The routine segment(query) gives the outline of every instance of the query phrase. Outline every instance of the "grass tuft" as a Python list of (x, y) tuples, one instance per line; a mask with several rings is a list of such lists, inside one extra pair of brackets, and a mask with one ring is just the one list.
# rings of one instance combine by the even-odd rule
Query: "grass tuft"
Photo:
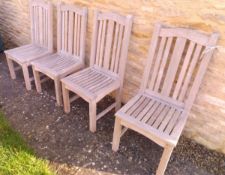
[(30, 149), (20, 135), (11, 128), (5, 118), (3, 114), (3, 113), (0, 112), (0, 174), (7, 175), (55, 175), (55, 174), (49, 167), (48, 161), (42, 159), (36, 158), (32, 149)]

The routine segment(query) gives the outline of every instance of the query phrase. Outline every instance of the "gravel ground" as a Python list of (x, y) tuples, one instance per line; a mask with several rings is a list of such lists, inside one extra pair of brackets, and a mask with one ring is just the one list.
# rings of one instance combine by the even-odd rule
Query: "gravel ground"
[[(129, 130), (122, 138), (119, 151), (115, 154), (111, 149), (111, 145), (114, 122), (113, 110), (97, 122), (97, 132), (93, 134), (88, 129), (88, 105), (84, 100), (80, 99), (72, 103), (72, 110), (69, 114), (65, 114), (62, 107), (55, 106), (54, 89), (53, 82), (45, 83), (43, 94), (38, 94), (34, 88), (30, 92), (26, 91), (23, 79), (22, 73), (18, 72), (17, 80), (11, 80), (9, 74), (4, 55), (0, 55), (0, 108), (6, 114), (7, 118), (11, 124), (24, 138), (27, 142), (35, 151), (38, 156), (47, 159), (51, 162), (51, 166), (60, 174), (76, 175), (116, 174), (146, 174), (150, 175), (154, 173), (158, 165), (162, 150), (159, 146), (143, 136)], [(182, 136), (172, 155), (165, 174), (168, 175), (225, 175), (225, 155), (211, 151), (200, 145)], [(108, 97), (103, 100), (98, 106), (99, 110), (103, 109), (107, 105), (111, 103), (112, 99)]]

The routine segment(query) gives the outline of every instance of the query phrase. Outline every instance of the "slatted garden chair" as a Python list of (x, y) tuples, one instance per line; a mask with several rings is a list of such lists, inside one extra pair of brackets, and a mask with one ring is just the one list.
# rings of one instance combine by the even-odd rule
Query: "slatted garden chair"
[[(102, 13), (97, 11), (95, 12), (94, 23), (90, 63), (90, 67), (62, 79), (62, 84), (64, 105), (64, 109), (66, 113), (70, 112), (70, 103), (69, 90), (80, 96), (88, 102), (89, 102), (89, 109), (90, 131), (95, 132), (96, 130), (96, 123), (98, 119), (99, 119), (112, 109), (114, 108), (119, 109), (121, 104), (121, 93), (123, 82), (128, 49), (129, 40), (131, 31), (132, 23), (132, 16), (121, 16), (115, 13)], [(116, 102), (111, 105), (106, 109), (97, 115), (96, 106), (99, 101), (108, 94), (116, 90)]]
[[(41, 57), (53, 52), (53, 26), (52, 28), (53, 20), (53, 13), (52, 4), (41, 0), (31, 0), (30, 3), (31, 28), (31, 37), (32, 41), (31, 44), (26, 45), (16, 48), (8, 50), (5, 51), (6, 56), (9, 69), (12, 80), (13, 79), (17, 78), (16, 77), (15, 71), (21, 68), (23, 72), (25, 83), (27, 90), (31, 90), (31, 82), (33, 79), (30, 75), (28, 69), (29, 66), (31, 66), (31, 61), (35, 60)], [(19, 67), (14, 67), (14, 62), (18, 63)]]
[(173, 149), (176, 145), (187, 120), (188, 115), (198, 91), (208, 64), (213, 53), (209, 48), (213, 48), (215, 46), (218, 39), (218, 34), (215, 33), (209, 36), (200, 32), (189, 29), (168, 27), (157, 24), (154, 31), (145, 70), (140, 92), (116, 113), (116, 118), (113, 139), (113, 143), (112, 150), (117, 151), (119, 147), (120, 138), (128, 128), (142, 134), (155, 142), (164, 148), (164, 149), (156, 175), (163, 175), (165, 170)]
[(79, 70), (84, 67), (85, 45), (86, 30), (87, 16), (87, 8), (80, 8), (73, 5), (67, 5), (59, 3), (57, 10), (58, 27), (57, 36), (57, 53), (46, 56), (43, 58), (32, 62), (33, 67), (33, 71), (35, 79), (36, 88), (38, 92), (42, 92), (41, 85), (40, 72), (46, 75), (54, 80), (56, 96), (57, 104), (60, 105), (62, 104), (62, 91), (60, 79), (66, 76)]

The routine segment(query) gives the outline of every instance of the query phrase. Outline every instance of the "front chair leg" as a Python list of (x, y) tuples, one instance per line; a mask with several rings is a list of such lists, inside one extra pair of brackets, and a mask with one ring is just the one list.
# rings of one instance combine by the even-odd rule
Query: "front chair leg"
[(31, 90), (31, 83), (29, 73), (28, 66), (26, 65), (22, 65), (22, 69), (25, 82), (26, 88), (27, 90)]
[(57, 78), (55, 80), (54, 78), (55, 90), (57, 104), (59, 106), (63, 105), (62, 104), (62, 92), (60, 80)]
[(37, 92), (40, 93), (42, 92), (41, 83), (40, 77), (40, 73), (39, 72), (35, 70), (34, 66), (32, 67), (33, 71), (33, 74), (36, 88)]
[(115, 123), (113, 137), (112, 150), (116, 152), (117, 150), (118, 152), (120, 140), (122, 129), (121, 120), (117, 117), (116, 116)]
[(8, 66), (10, 73), (11, 78), (14, 79), (16, 78), (15, 70), (14, 67), (13, 62), (10, 58), (6, 57)]
[(91, 132), (95, 132), (96, 131), (97, 119), (96, 115), (97, 111), (96, 105), (97, 106), (96, 102), (89, 102), (89, 128)]
[(121, 89), (120, 88), (116, 90), (116, 99), (115, 97), (116, 104), (115, 111), (118, 111), (121, 107), (121, 98), (122, 94), (121, 93)]
[(171, 155), (174, 147), (170, 146), (165, 146), (160, 162), (157, 170), (156, 175), (163, 175), (165, 171)]
[(62, 90), (63, 96), (64, 110), (65, 113), (69, 113), (70, 111), (70, 103), (69, 94), (69, 90), (67, 89), (66, 88), (63, 82), (62, 84)]

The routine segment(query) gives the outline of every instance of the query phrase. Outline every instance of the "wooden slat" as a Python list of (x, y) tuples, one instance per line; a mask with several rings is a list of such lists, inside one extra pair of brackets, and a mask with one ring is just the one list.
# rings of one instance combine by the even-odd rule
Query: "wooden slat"
[(161, 40), (158, 53), (157, 54), (156, 60), (155, 63), (153, 70), (153, 72), (151, 76), (150, 84), (149, 85), (149, 89), (152, 89), (153, 90), (155, 83), (157, 77), (160, 64), (163, 53), (165, 46), (166, 39), (164, 36)]
[(96, 64), (99, 65), (100, 53), (101, 43), (102, 31), (103, 25), (103, 21), (99, 21), (99, 29), (98, 33), (97, 46), (96, 60)]
[(73, 41), (74, 35), (73, 31), (74, 25), (73, 20), (74, 22), (74, 12), (70, 11), (69, 12), (69, 30), (68, 37), (69, 35), (68, 40), (68, 52), (71, 56), (73, 53)]
[(197, 45), (196, 49), (194, 53), (193, 59), (191, 61), (187, 74), (185, 78), (184, 83), (182, 87), (181, 92), (178, 98), (181, 102), (184, 98), (187, 91), (188, 87), (188, 86), (190, 82), (192, 75), (193, 72), (197, 62), (200, 56), (201, 51), (202, 47), (201, 45)]
[(162, 94), (166, 96), (168, 96), (169, 95), (175, 78), (180, 61), (180, 57), (181, 57), (184, 50), (185, 42), (186, 44), (186, 39), (182, 38), (178, 38), (176, 41), (176, 44), (171, 59), (166, 76), (164, 82), (162, 90)]
[(116, 57), (116, 52), (118, 40), (119, 25), (120, 24), (116, 23), (116, 27), (115, 31), (113, 44), (112, 57), (110, 66), (110, 70), (113, 71)]
[(194, 49), (195, 43), (193, 42), (191, 42), (188, 48), (186, 56), (185, 56), (181, 71), (179, 76), (177, 82), (173, 95), (173, 98), (176, 99), (177, 99), (178, 94), (180, 90), (182, 83), (184, 79), (185, 74), (187, 70), (189, 63), (191, 59), (192, 54)]
[(144, 91), (145, 88), (147, 88), (147, 86), (149, 78), (150, 71), (152, 67), (152, 65), (155, 55), (155, 51), (158, 43), (159, 37), (158, 38), (161, 28), (161, 24), (156, 24), (154, 28), (154, 32), (153, 33), (151, 42), (148, 54), (148, 57), (145, 68), (143, 78), (141, 85), (141, 91)]
[(109, 19), (108, 24), (107, 32), (106, 45), (104, 58), (104, 62), (103, 67), (106, 69), (110, 68), (109, 67), (111, 52), (112, 45), (113, 33), (114, 25), (114, 21), (110, 20)]
[(164, 133), (168, 134), (169, 135), (170, 135), (173, 129), (176, 125), (179, 117), (180, 117), (181, 113), (180, 111), (176, 111), (174, 115), (170, 121), (169, 120), (168, 126), (167, 124), (165, 131), (164, 129)]
[(166, 64), (168, 59), (167, 60), (169, 53), (169, 52), (171, 48), (171, 46), (173, 39), (174, 38), (170, 37), (167, 39), (166, 47), (163, 55), (161, 64), (159, 70), (157, 77), (157, 79), (154, 87), (154, 91), (158, 91), (159, 89), (160, 84), (162, 80), (162, 78)]
[(146, 123), (151, 117), (160, 105), (160, 102), (156, 101), (155, 101), (154, 105), (153, 105), (146, 115), (142, 118), (141, 122)]
[(171, 119), (173, 117), (176, 110), (175, 108), (171, 108), (167, 115), (166, 116), (161, 123), (158, 129), (160, 132), (164, 132), (164, 130)]
[(98, 64), (101, 68), (102, 67), (103, 59), (104, 51), (105, 43), (106, 29), (107, 25), (107, 21), (105, 19), (103, 22), (103, 26), (101, 39), (100, 48), (100, 52)]
[(160, 113), (162, 113), (163, 109), (165, 108), (165, 104), (163, 104), (161, 103), (159, 107), (158, 106), (157, 111), (155, 111), (151, 117), (147, 122), (150, 126), (151, 125), (155, 122), (158, 117), (159, 117)]
[(120, 60), (122, 47), (123, 33), (124, 32), (123, 29), (124, 29), (122, 25), (120, 25), (119, 28), (118, 40), (116, 52), (116, 57), (115, 61), (114, 68), (113, 72), (118, 73), (119, 62)]
[(148, 103), (144, 108), (138, 115), (136, 118), (139, 120), (143, 120), (142, 119), (147, 113), (151, 108), (155, 102), (155, 101), (149, 98), (148, 99), (147, 103), (148, 101)]

